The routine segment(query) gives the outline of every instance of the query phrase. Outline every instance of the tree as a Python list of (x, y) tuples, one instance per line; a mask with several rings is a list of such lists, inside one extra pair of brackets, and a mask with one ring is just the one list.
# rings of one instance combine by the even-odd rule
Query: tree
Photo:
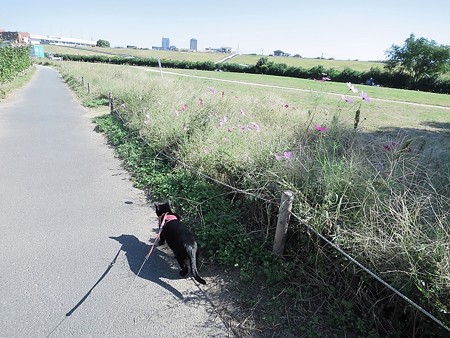
[(413, 33), (405, 41), (403, 46), (393, 45), (385, 52), (388, 59), (385, 63), (385, 68), (392, 71), (396, 70), (401, 72), (410, 76), (414, 85), (423, 80), (436, 80), (440, 74), (447, 72), (450, 68), (450, 46), (437, 44), (434, 40), (428, 40), (424, 38), (416, 39)]
[(268, 57), (264, 56), (265, 57), (261, 57), (257, 62), (255, 66), (257, 73), (264, 74), (266, 74), (271, 66), (273, 65), (273, 62), (268, 60)]
[(98, 39), (96, 46), (99, 47), (110, 47), (110, 43), (108, 41), (100, 39), (99, 41)]

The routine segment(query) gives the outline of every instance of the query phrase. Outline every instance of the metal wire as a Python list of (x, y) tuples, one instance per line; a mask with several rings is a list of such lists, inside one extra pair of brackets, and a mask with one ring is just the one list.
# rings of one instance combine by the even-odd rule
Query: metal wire
[[(447, 326), (440, 320), (409, 298), (389, 284), (376, 274), (355, 259), (335, 244), (322, 235), (311, 226), (306, 223), (297, 215), (291, 212), (291, 215), (294, 217), (304, 226), (319, 237), (354, 264), (391, 291), (400, 297), (409, 304), (431, 319), (436, 323), (449, 332), (450, 332), (450, 328)], [(254, 197), (256, 199), (271, 203), (275, 203), (275, 201), (264, 198), (259, 195), (252, 194), (251, 192), (240, 189), (218, 180), (206, 174), (201, 172), (189, 165), (181, 161), (166, 154), (162, 154), (167, 158), (173, 161), (181, 164), (190, 170), (203, 177), (211, 181), (226, 187), (235, 192), (240, 193)], [(124, 121), (120, 115), (120, 113), (116, 108), (113, 112), (124, 124)]]
[(445, 329), (450, 332), (450, 328), (448, 327), (440, 320), (424, 309), (419, 305), (386, 282), (380, 277), (352, 257), (339, 247), (321, 234), (312, 227), (306, 223), (302, 221), (300, 217), (291, 212), (291, 215), (295, 218), (310, 231), (319, 237), (334, 249), (351, 261), (354, 264), (367, 273), (376, 280), (384, 286), (399, 296), (408, 303), (414, 307), (434, 321), (438, 324)]

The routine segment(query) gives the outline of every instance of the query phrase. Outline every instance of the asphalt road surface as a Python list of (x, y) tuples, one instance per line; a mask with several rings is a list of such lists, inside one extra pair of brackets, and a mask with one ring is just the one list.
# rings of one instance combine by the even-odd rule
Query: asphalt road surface
[(94, 125), (84, 109), (78, 103), (58, 73), (50, 68), (39, 67), (31, 82), (0, 105), (0, 337), (225, 337), (232, 336), (220, 319), (208, 299), (207, 293), (190, 278), (180, 278), (176, 261), (170, 251), (156, 248), (137, 278), (136, 274), (141, 266), (157, 231), (156, 217), (141, 191), (133, 188), (128, 176), (102, 136), (94, 131)]

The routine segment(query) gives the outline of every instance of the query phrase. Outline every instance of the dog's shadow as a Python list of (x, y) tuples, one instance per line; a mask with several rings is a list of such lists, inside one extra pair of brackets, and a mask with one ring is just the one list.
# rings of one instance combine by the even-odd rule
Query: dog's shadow
[(184, 299), (182, 294), (172, 286), (160, 279), (162, 278), (171, 279), (181, 279), (179, 272), (171, 267), (164, 258), (168, 256), (163, 251), (159, 250), (155, 247), (152, 254), (148, 259), (140, 272), (139, 271), (143, 263), (146, 256), (149, 252), (152, 244), (149, 244), (142, 242), (135, 236), (122, 234), (121, 236), (109, 238), (116, 240), (122, 245), (121, 250), (124, 251), (131, 271), (136, 275), (139, 273), (139, 277), (153, 282), (163, 287), (180, 299)]

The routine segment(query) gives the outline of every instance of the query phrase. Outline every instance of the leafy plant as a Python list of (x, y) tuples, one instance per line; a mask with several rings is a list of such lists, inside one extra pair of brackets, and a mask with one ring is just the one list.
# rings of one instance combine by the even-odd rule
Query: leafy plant
[(442, 45), (437, 44), (434, 40), (430, 40), (423, 38), (416, 38), (413, 33), (405, 41), (403, 46), (393, 45), (386, 51), (387, 59), (384, 67), (392, 71), (397, 69), (402, 73), (409, 75), (411, 79), (411, 87), (415, 89), (419, 82), (426, 80), (436, 80), (440, 74), (447, 72), (450, 68), (450, 46)]
[(28, 68), (31, 64), (31, 60), (29, 47), (22, 47), (5, 46), (0, 48), (0, 83), (12, 80), (17, 74), (23, 71)]

